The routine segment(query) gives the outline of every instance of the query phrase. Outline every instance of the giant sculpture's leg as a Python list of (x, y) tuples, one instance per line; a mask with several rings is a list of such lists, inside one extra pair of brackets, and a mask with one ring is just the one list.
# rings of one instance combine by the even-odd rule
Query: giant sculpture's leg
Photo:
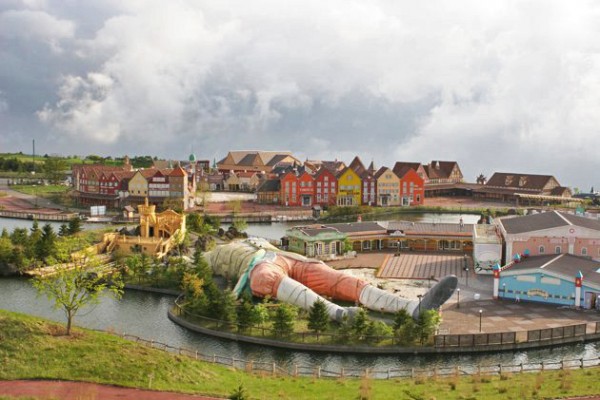
[(272, 262), (263, 262), (256, 265), (251, 272), (250, 277), (250, 289), (255, 296), (262, 297), (270, 296), (280, 301), (295, 305), (306, 310), (310, 310), (314, 303), (319, 300), (325, 303), (329, 317), (334, 320), (341, 322), (344, 316), (348, 314), (348, 309), (337, 305), (325, 299), (301, 283), (287, 276), (282, 267)]
[(420, 311), (438, 308), (451, 297), (458, 283), (456, 276), (447, 276), (432, 288), (421, 298), (420, 305), (418, 300), (407, 300), (373, 286), (364, 281), (337, 271), (321, 262), (312, 261), (288, 260), (290, 277), (311, 288), (321, 295), (340, 300), (357, 302), (372, 310), (394, 313), (404, 308), (416, 318)]

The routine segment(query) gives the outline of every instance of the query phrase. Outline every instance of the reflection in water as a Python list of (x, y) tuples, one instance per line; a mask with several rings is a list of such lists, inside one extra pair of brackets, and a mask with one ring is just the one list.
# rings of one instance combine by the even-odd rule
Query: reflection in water
[[(295, 365), (310, 367), (321, 365), (324, 370), (340, 371), (343, 366), (346, 370), (368, 368), (378, 370), (415, 368), (452, 367), (458, 365), (462, 368), (468, 368), (478, 364), (483, 365), (512, 364), (559, 361), (563, 359), (596, 358), (600, 353), (598, 344), (581, 344), (524, 352), (471, 355), (440, 355), (424, 356), (404, 355), (398, 356), (342, 355), (289, 351), (217, 339), (186, 330), (167, 319), (167, 311), (174, 301), (174, 297), (170, 296), (128, 290), (119, 302), (111, 298), (106, 298), (92, 310), (86, 310), (74, 320), (77, 325), (95, 329), (112, 330), (116, 332), (129, 334), (179, 347), (192, 349), (209, 356), (214, 355), (270, 363), (275, 362), (290, 369)], [(38, 296), (27, 280), (19, 278), (0, 279), (0, 308), (64, 322), (64, 317), (61, 311), (53, 310), (50, 303), (44, 298)]]

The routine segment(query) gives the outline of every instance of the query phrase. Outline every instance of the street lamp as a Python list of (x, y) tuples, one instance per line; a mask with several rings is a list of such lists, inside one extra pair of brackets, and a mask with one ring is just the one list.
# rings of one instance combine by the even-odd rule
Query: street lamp
[(418, 311), (420, 317), (421, 311), (421, 300), (423, 296), (424, 295), (420, 294), (418, 295), (417, 295), (419, 303), (418, 304)]
[(457, 308), (460, 308), (460, 288), (457, 288)]
[(483, 311), (481, 308), (479, 311), (479, 331), (481, 334), (482, 330), (482, 315)]
[(502, 298), (505, 298), (506, 296), (506, 283), (503, 283), (502, 285), (503, 289), (502, 288), (503, 295), (502, 293)]
[(468, 287), (469, 268), (468, 265), (468, 259), (466, 254), (464, 254), (464, 271), (466, 271), (466, 286)]

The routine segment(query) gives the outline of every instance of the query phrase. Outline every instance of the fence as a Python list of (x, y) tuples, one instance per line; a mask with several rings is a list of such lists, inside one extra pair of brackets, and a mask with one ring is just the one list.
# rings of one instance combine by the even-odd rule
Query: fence
[[(250, 336), (257, 337), (285, 342), (310, 344), (329, 345), (340, 345), (342, 342), (347, 344), (350, 338), (349, 335), (325, 333), (303, 332), (295, 332), (288, 335), (280, 335), (273, 329), (260, 326), (246, 326), (231, 322), (206, 317), (191, 313), (179, 304), (180, 296), (175, 302), (175, 306), (174, 311), (177, 316), (183, 316), (186, 321), (196, 323), (205, 328), (213, 330), (244, 334)], [(403, 344), (402, 339), (396, 336), (376, 336), (364, 335), (360, 338), (360, 342), (366, 344), (376, 344), (380, 347), (389, 346), (397, 346)], [(427, 344), (421, 344), (422, 347)]]
[(188, 357), (194, 359), (230, 367), (249, 372), (262, 372), (277, 376), (329, 378), (360, 377), (367, 377), (375, 379), (446, 377), (465, 375), (499, 375), (509, 373), (517, 373), (538, 372), (550, 370), (556, 370), (577, 369), (596, 366), (600, 365), (600, 357), (591, 358), (565, 359), (558, 361), (511, 364), (490, 364), (467, 366), (450, 366), (422, 368), (414, 368), (410, 367), (381, 369), (373, 368), (347, 368), (331, 369), (320, 366), (309, 366), (296, 364), (280, 365), (274, 362), (266, 362), (227, 357), (214, 354), (210, 355), (194, 350), (177, 347), (151, 340), (144, 339), (133, 335), (122, 334), (121, 337), (144, 345)]
[[(585, 337), (587, 324), (582, 324), (526, 331), (526, 340), (518, 340), (516, 332), (506, 332), (471, 334), (457, 334), (453, 335), (447, 334), (433, 336), (433, 344), (434, 348), (463, 347), (478, 348), (484, 351), (486, 346), (492, 346), (513, 345), (519, 343), (539, 343), (549, 340), (567, 339), (578, 337)], [(242, 326), (236, 323), (213, 319), (188, 312), (179, 303), (181, 297), (175, 301), (175, 311), (177, 316), (182, 316), (190, 322), (197, 323), (201, 326), (213, 330), (231, 332), (237, 332), (251, 336), (295, 343), (326, 345), (332, 345), (349, 344), (350, 336), (341, 334), (302, 332), (295, 332), (289, 335), (282, 336), (272, 329), (256, 326)], [(359, 342), (366, 344), (377, 345), (378, 348), (406, 345), (402, 338), (397, 336), (371, 336), (365, 335), (360, 338)], [(600, 321), (595, 324), (595, 333), (600, 333)], [(420, 346), (429, 346), (429, 342), (420, 342)]]

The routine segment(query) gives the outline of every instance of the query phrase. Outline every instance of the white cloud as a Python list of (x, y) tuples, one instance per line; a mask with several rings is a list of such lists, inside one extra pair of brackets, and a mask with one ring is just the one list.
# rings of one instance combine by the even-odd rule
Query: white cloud
[(73, 22), (55, 17), (43, 11), (23, 10), (8, 10), (0, 14), (0, 36), (8, 38), (22, 38), (32, 40), (38, 40), (51, 43), (57, 40), (74, 37), (75, 27)]
[(510, 170), (556, 174), (565, 183), (579, 179), (574, 161), (585, 159), (590, 170), (599, 166), (593, 151), (599, 144), (600, 62), (599, 5), (592, 1), (571, 2), (534, 0), (525, 1), (483, 2), (474, 0), (417, 2), (399, 1), (304, 1), (300, 2), (258, 1), (108, 1), (102, 3), (104, 19), (90, 23), (86, 14), (86, 29), (96, 26), (92, 35), (78, 37), (75, 28), (85, 17), (60, 12), (61, 3), (38, 1), (41, 11), (21, 10), (6, 11), (0, 15), (0, 36), (41, 41), (70, 41), (71, 47), (64, 54), (64, 64), (83, 63), (83, 67), (55, 71), (60, 87), (38, 114), (41, 120), (55, 128), (59, 135), (100, 144), (138, 143), (144, 138), (145, 153), (178, 152), (175, 139), (200, 142), (207, 156), (218, 156), (235, 147), (286, 148), (313, 158), (330, 154), (351, 159), (354, 152), (367, 161), (390, 165), (396, 160), (458, 159), (470, 180), (476, 173)]

